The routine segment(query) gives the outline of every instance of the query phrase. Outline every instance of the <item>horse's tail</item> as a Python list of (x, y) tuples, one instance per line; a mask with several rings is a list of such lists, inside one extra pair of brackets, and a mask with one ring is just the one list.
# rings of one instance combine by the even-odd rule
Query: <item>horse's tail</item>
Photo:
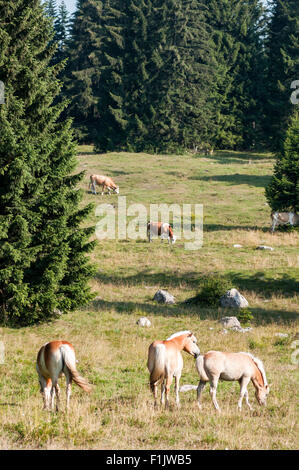
[(160, 381), (164, 378), (165, 372), (166, 353), (166, 349), (164, 344), (160, 343), (155, 345), (152, 344), (149, 349), (148, 360), (147, 364), (150, 374), (150, 385), (153, 389), (154, 384)]
[(209, 381), (209, 379), (205, 371), (204, 366), (204, 357), (203, 355), (199, 355), (196, 360), (196, 368), (198, 372), (200, 379), (200, 380), (205, 381)]
[(79, 375), (79, 374), (76, 368), (76, 360), (74, 351), (69, 347), (63, 344), (60, 348), (64, 363), (68, 370), (73, 381), (86, 392), (90, 392), (91, 391), (91, 387), (86, 379)]

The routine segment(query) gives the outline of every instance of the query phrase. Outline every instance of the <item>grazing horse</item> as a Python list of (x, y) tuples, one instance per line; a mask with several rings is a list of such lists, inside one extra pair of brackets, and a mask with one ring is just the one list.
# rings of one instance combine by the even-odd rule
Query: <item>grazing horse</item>
[(169, 243), (175, 244), (176, 239), (175, 235), (174, 235), (172, 227), (168, 223), (156, 222), (148, 222), (147, 227), (147, 234), (149, 242), (153, 241), (152, 240), (152, 236), (160, 236), (162, 241), (165, 238), (167, 238)]
[(119, 187), (113, 182), (112, 178), (102, 175), (90, 175), (89, 189), (91, 185), (93, 195), (94, 194), (96, 194), (96, 188), (95, 190), (96, 185), (102, 186), (102, 191), (101, 195), (103, 195), (106, 187), (108, 190), (109, 195), (111, 191), (111, 189), (114, 193), (119, 194)]
[(72, 380), (86, 392), (90, 392), (91, 388), (86, 379), (80, 376), (76, 368), (76, 360), (74, 348), (68, 341), (53, 341), (47, 343), (39, 350), (36, 364), (36, 368), (39, 378), (40, 386), (40, 390), (43, 396), (44, 405), (44, 409), (54, 409), (54, 399), (56, 393), (56, 411), (59, 410), (60, 389), (58, 383), (58, 378), (64, 373), (67, 381), (66, 392), (67, 399), (66, 404), (67, 409), (69, 408), (69, 404), (71, 393), (71, 386)]
[(147, 366), (150, 373), (150, 387), (153, 393), (155, 401), (155, 408), (157, 405), (157, 388), (160, 383), (161, 385), (161, 405), (164, 405), (165, 401), (164, 399), (166, 393), (166, 402), (165, 406), (169, 407), (169, 397), (170, 387), (174, 376), (175, 378), (175, 383), (176, 403), (179, 407), (179, 382), (183, 366), (183, 359), (180, 351), (185, 351), (196, 358), (201, 353), (197, 345), (197, 340), (191, 331), (182, 331), (172, 335), (164, 341), (155, 341), (150, 345), (148, 353), (148, 359)]
[(226, 381), (239, 381), (240, 387), (240, 395), (238, 403), (238, 407), (241, 412), (243, 398), (245, 395), (246, 403), (252, 411), (251, 405), (249, 404), (247, 386), (251, 380), (256, 390), (255, 396), (260, 405), (265, 405), (269, 389), (263, 364), (260, 360), (249, 353), (243, 352), (234, 353), (215, 351), (209, 351), (204, 355), (200, 355), (196, 361), (196, 366), (200, 379), (197, 390), (198, 405), (201, 410), (200, 396), (203, 389), (208, 381), (210, 382), (210, 394), (216, 410), (220, 412), (220, 408), (216, 399), (216, 392), (219, 379)]
[(272, 225), (271, 230), (272, 234), (274, 231), (276, 226), (281, 225), (285, 225), (289, 223), (289, 224), (293, 226), (298, 224), (299, 222), (299, 215), (294, 212), (280, 212), (276, 211), (271, 213)]

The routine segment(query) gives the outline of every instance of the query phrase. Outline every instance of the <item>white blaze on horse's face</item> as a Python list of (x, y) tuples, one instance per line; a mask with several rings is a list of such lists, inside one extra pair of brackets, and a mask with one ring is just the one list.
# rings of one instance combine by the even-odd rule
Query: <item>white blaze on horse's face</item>
[(119, 187), (115, 188), (114, 192), (117, 194), (119, 194)]
[(196, 358), (200, 355), (200, 350), (197, 345), (197, 340), (195, 336), (191, 333), (190, 333), (187, 338), (185, 344), (184, 350)]
[(268, 385), (264, 386), (259, 386), (255, 393), (256, 398), (260, 406), (266, 405), (267, 399), (270, 389)]

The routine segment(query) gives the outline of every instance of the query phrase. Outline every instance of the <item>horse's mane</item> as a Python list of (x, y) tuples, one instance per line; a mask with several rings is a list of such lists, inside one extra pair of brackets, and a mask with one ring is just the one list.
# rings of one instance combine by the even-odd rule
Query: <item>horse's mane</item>
[(254, 362), (260, 371), (262, 375), (264, 383), (264, 386), (268, 385), (265, 372), (264, 366), (261, 360), (258, 358), (247, 352), (241, 352), (244, 354), (248, 355)]
[(188, 330), (184, 331), (181, 331), (173, 334), (168, 338), (165, 340), (168, 341), (179, 336), (186, 334), (190, 334), (192, 332)]

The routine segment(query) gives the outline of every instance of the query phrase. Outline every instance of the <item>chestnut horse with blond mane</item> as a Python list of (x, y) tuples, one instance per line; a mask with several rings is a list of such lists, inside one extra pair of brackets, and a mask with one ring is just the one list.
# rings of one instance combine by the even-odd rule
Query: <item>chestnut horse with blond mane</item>
[[(183, 360), (181, 351), (185, 351), (196, 358), (201, 353), (197, 345), (197, 340), (191, 331), (182, 331), (172, 335), (164, 341), (154, 341), (150, 346), (148, 352), (148, 359), (147, 366), (150, 373), (150, 387), (153, 393), (155, 401), (155, 408), (157, 405), (157, 388), (160, 383), (161, 385), (161, 405), (169, 406), (169, 397), (170, 387), (172, 383), (173, 377), (175, 377), (175, 383), (176, 403), (179, 407), (179, 383), (183, 366)], [(165, 394), (166, 396), (166, 404), (165, 401)]]
[(230, 381), (238, 381), (240, 385), (240, 395), (238, 403), (238, 407), (241, 412), (243, 396), (245, 396), (246, 402), (251, 411), (252, 409), (248, 399), (248, 395), (247, 386), (251, 380), (256, 390), (255, 395), (257, 400), (260, 405), (265, 405), (270, 390), (267, 381), (264, 367), (262, 361), (249, 353), (243, 352), (234, 353), (215, 351), (209, 351), (204, 355), (200, 355), (196, 361), (196, 366), (200, 379), (197, 389), (198, 406), (201, 410), (201, 405), (200, 401), (201, 393), (207, 382), (210, 382), (210, 394), (216, 410), (220, 412), (220, 408), (217, 402), (216, 397), (217, 386), (219, 380)]
[(44, 403), (44, 409), (54, 409), (54, 399), (56, 393), (56, 411), (59, 410), (60, 389), (58, 383), (58, 378), (64, 373), (67, 382), (66, 391), (66, 407), (69, 408), (69, 404), (71, 393), (71, 383), (73, 381), (86, 392), (90, 392), (91, 388), (86, 379), (80, 376), (76, 368), (76, 360), (74, 348), (68, 341), (53, 341), (47, 343), (39, 350), (36, 364), (36, 368), (39, 378), (40, 386), (40, 390), (42, 394)]

